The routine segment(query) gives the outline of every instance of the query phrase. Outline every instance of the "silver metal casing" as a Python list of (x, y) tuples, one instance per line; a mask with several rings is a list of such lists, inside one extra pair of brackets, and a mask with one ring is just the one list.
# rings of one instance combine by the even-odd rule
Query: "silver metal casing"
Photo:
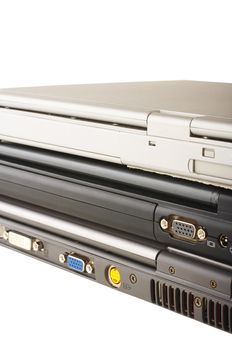
[(0, 90), (0, 140), (23, 144), (117, 163), (132, 167), (154, 172), (162, 173), (221, 186), (232, 188), (232, 84), (196, 82), (186, 81), (129, 83), (59, 86), (10, 89)]

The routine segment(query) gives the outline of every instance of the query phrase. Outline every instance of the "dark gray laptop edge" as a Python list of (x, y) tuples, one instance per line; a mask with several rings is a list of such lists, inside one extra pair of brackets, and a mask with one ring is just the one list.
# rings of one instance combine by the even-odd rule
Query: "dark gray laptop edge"
[[(0, 192), (2, 196), (51, 210), (70, 217), (74, 220), (80, 219), (84, 221), (113, 229), (115, 233), (134, 240), (141, 240), (150, 244), (157, 241), (179, 249), (220, 261), (231, 265), (232, 253), (231, 225), (232, 219), (231, 203), (232, 199), (231, 191), (178, 179), (173, 179), (165, 176), (145, 174), (127, 169), (122, 170), (120, 166), (107, 165), (106, 171), (108, 175), (107, 181), (98, 181), (105, 168), (105, 163), (96, 161), (90, 162), (85, 166), (85, 159), (76, 157), (65, 158), (62, 168), (62, 155), (58, 155), (54, 152), (48, 152), (44, 153), (34, 149), (2, 144), (0, 148)], [(134, 183), (138, 184), (133, 190)]]
[[(0, 238), (0, 245), (12, 249), (60, 268), (104, 285), (121, 292), (137, 297), (217, 328), (232, 333), (231, 275), (231, 269), (208, 260), (189, 255), (183, 255), (179, 252), (169, 251), (164, 247), (154, 247), (154, 258), (151, 265), (137, 261), (136, 257), (130, 259), (120, 256), (115, 248), (115, 253), (111, 253), (93, 246), (83, 244), (66, 237), (59, 236), (25, 224), (21, 222), (17, 222), (1, 217), (0, 222), (1, 229), (29, 240), (33, 243), (33, 249), (25, 250), (11, 245), (7, 240)], [(118, 281), (111, 279), (109, 273), (112, 269), (116, 269), (118, 273)], [(76, 265), (72, 262), (81, 261), (83, 265)]]

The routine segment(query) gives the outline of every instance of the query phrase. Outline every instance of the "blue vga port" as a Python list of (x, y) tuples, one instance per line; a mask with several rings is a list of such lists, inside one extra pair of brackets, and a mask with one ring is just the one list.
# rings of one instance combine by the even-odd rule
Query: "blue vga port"
[(67, 256), (67, 260), (66, 262), (68, 267), (76, 271), (80, 272), (84, 272), (85, 268), (85, 261), (81, 258), (77, 256), (74, 254), (70, 254)]

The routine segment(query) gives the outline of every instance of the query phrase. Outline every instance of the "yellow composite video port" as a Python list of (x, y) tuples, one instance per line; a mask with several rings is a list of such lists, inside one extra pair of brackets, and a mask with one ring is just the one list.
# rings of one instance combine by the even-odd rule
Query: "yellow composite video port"
[(120, 272), (117, 267), (113, 266), (110, 266), (108, 270), (108, 277), (109, 281), (111, 284), (112, 285), (116, 287), (119, 287), (121, 283), (121, 276)]

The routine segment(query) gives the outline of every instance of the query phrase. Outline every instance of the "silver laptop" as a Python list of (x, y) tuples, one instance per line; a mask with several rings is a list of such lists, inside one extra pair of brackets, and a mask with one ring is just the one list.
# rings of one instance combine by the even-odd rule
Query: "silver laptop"
[(123, 83), (105, 84), (38, 87), (8, 89), (0, 90), (0, 140), (17, 143), (98, 159), (148, 171), (161, 173), (226, 187), (232, 189), (232, 84), (185, 81), (166, 81), (158, 82)]

